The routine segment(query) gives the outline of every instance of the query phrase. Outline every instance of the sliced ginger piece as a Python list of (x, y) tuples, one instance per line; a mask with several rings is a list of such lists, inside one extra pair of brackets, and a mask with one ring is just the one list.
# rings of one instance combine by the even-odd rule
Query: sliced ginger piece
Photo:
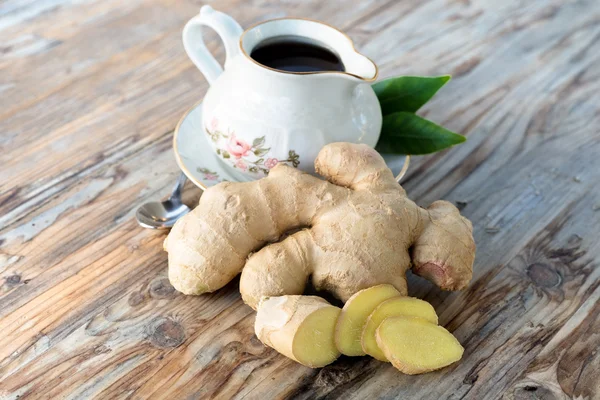
[(297, 361), (304, 365), (315, 368), (327, 365), (334, 361), (341, 355), (335, 346), (334, 337), (335, 325), (338, 317), (341, 311), (338, 307), (331, 306), (322, 308), (314, 312), (307, 317), (296, 333), (293, 344), (293, 352)]
[(379, 347), (383, 352), (386, 358), (401, 372), (411, 375), (423, 373), (443, 368), (461, 359), (464, 349), (455, 337), (443, 327), (431, 323), (422, 318), (405, 316), (398, 316), (385, 319), (376, 330), (376, 340)]
[(381, 361), (387, 362), (388, 360), (377, 344), (376, 339), (376, 331), (380, 324), (388, 317), (401, 316), (411, 316), (423, 318), (433, 324), (438, 325), (438, 317), (433, 307), (427, 302), (416, 298), (404, 296), (390, 298), (379, 304), (369, 316), (365, 324), (362, 332), (361, 341), (362, 348), (365, 353)]
[(336, 360), (340, 354), (335, 345), (334, 334), (337, 319), (340, 313), (341, 309), (330, 304), (320, 297), (295, 295), (293, 296), (266, 297), (260, 302), (255, 323), (255, 331), (258, 338), (266, 345), (273, 348), (282, 354), (306, 366), (313, 368), (323, 367)]
[(379, 304), (388, 299), (402, 294), (394, 287), (388, 284), (383, 284), (364, 289), (351, 296), (345, 304), (338, 319), (335, 331), (335, 343), (338, 349), (342, 354), (350, 356), (358, 356), (365, 355), (361, 345), (361, 336), (364, 325), (368, 317)]

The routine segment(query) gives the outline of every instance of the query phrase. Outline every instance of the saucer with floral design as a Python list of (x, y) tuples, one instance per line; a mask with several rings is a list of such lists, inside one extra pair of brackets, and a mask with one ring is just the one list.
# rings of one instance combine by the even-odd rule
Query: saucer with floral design
[[(202, 115), (202, 101), (192, 107), (180, 120), (174, 132), (173, 145), (176, 159), (180, 168), (193, 183), (202, 189), (206, 189), (224, 181), (239, 182), (253, 180), (247, 175), (239, 172), (223, 161), (220, 156), (216, 154), (209, 142), (209, 135), (204, 131)], [(388, 165), (392, 171), (400, 171), (395, 179), (399, 181), (408, 168), (410, 157), (404, 156), (383, 155)]]
[(174, 132), (173, 145), (176, 159), (180, 168), (191, 181), (200, 188), (205, 189), (224, 181), (238, 182), (251, 180), (252, 179), (225, 164), (212, 148), (204, 131), (202, 119), (202, 101), (192, 107), (180, 120)]

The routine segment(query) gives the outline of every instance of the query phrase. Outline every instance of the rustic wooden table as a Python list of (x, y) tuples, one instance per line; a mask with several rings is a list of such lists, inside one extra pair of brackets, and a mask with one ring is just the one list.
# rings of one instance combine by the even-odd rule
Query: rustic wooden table
[[(410, 277), (410, 292), (434, 304), (442, 322), (467, 349), (461, 363), (423, 376), (406, 376), (387, 365), (366, 357), (344, 359), (317, 371), (299, 365), (263, 346), (253, 335), (254, 312), (241, 302), (236, 281), (211, 296), (187, 297), (176, 293), (166, 278), (167, 258), (161, 246), (165, 233), (140, 229), (133, 218), (136, 206), (167, 193), (178, 174), (171, 146), (172, 132), (180, 116), (204, 95), (207, 83), (185, 55), (179, 38), (184, 23), (200, 9), (200, 1), (143, 0), (33, 1), (6, 0), (0, 6), (0, 399), (166, 398), (329, 398), (476, 399), (489, 398), (600, 399), (600, 2), (596, 0), (512, 0), (298, 1), (222, 0), (212, 5), (235, 16), (244, 27), (264, 19), (289, 15), (321, 19), (344, 30), (355, 39), (358, 48), (379, 63), (382, 77), (399, 74), (454, 74), (454, 78), (423, 111), (426, 116), (468, 136), (467, 143), (440, 154), (415, 159), (403, 185), (422, 206), (442, 197), (456, 203), (473, 222), (478, 249), (474, 279), (469, 289), (459, 293), (442, 292), (420, 278)], [(198, 201), (201, 191), (188, 184), (185, 194), (190, 205)], [(213, 36), (209, 47), (222, 57), (221, 44)]]

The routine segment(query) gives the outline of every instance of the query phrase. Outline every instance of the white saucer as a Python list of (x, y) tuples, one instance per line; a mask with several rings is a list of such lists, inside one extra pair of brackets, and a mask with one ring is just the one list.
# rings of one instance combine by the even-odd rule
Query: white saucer
[[(222, 161), (213, 150), (204, 131), (202, 120), (202, 102), (199, 102), (186, 112), (179, 122), (174, 131), (173, 146), (177, 162), (180, 168), (193, 183), (202, 189), (206, 189), (223, 181), (237, 182), (251, 180), (246, 176), (241, 174)], [(404, 176), (410, 161), (410, 156), (383, 155), (392, 171), (400, 171), (395, 180), (399, 181)]]

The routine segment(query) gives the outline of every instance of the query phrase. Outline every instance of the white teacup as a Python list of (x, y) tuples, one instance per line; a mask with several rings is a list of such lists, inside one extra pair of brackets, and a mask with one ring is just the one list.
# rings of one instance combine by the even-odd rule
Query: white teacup
[[(327, 143), (343, 141), (367, 144), (374, 147), (379, 137), (382, 121), (381, 108), (371, 85), (378, 75), (376, 64), (356, 51), (351, 40), (339, 30), (320, 22), (304, 19), (284, 18), (262, 22), (243, 31), (239, 24), (227, 15), (204, 5), (199, 15), (191, 19), (184, 28), (183, 39), (186, 52), (211, 85), (203, 101), (203, 125), (213, 149), (226, 164), (255, 179), (263, 177), (280, 161), (309, 172), (314, 172), (314, 161), (320, 149)], [(271, 68), (249, 57), (257, 47), (278, 40), (306, 42), (328, 50), (337, 56), (343, 65), (344, 71), (324, 71), (294, 72)], [(226, 51), (226, 60), (223, 69), (206, 48), (202, 36), (202, 26), (212, 27), (223, 40)]]

